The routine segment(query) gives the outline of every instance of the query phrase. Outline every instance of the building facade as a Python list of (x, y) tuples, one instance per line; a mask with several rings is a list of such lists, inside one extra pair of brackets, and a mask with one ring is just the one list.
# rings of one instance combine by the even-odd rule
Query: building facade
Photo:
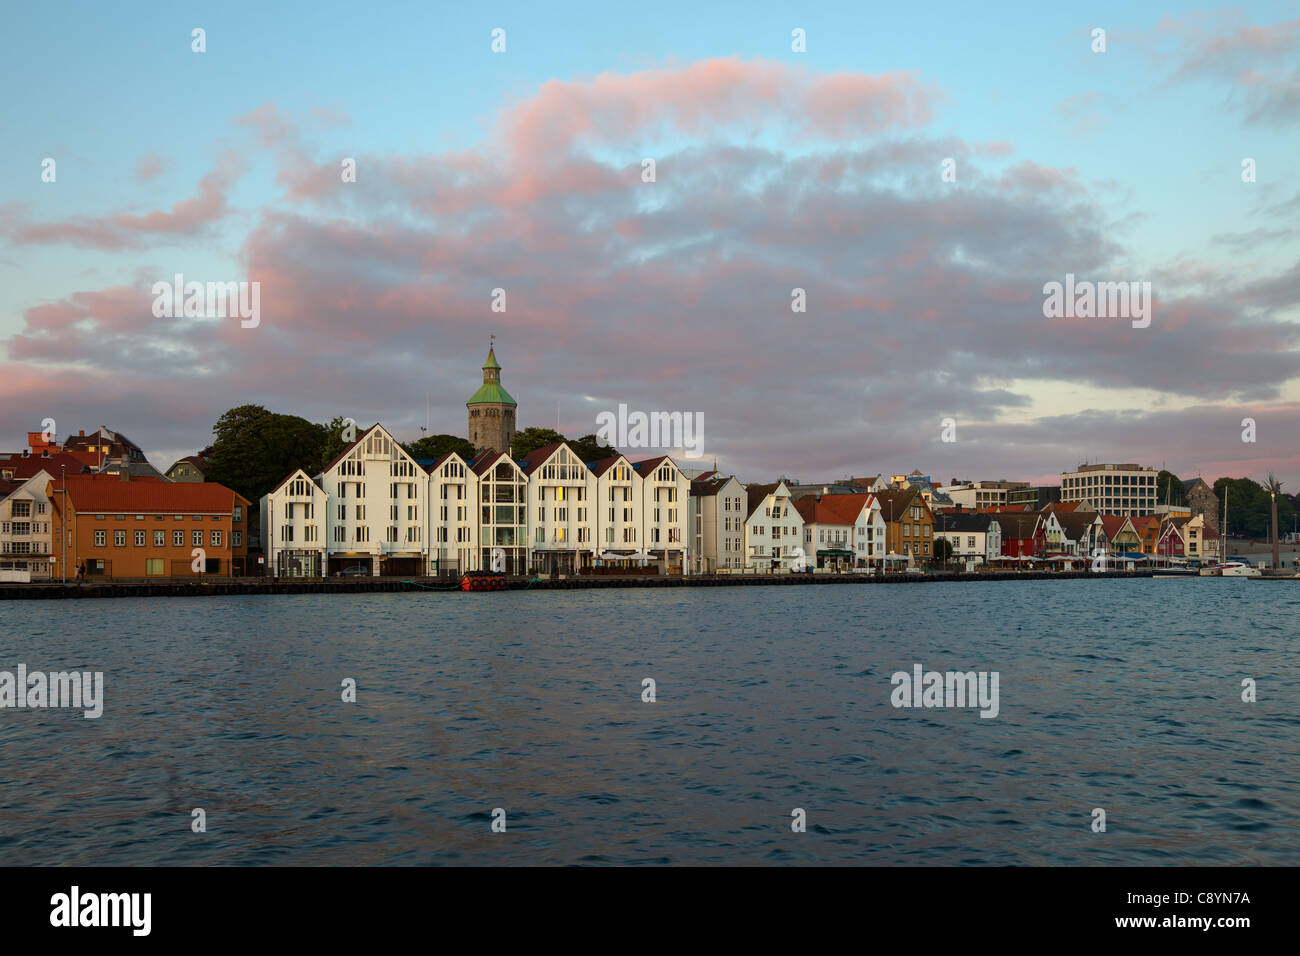
[(248, 501), (230, 489), (215, 483), (175, 483), (160, 479), (131, 477), (128, 471), (117, 475), (81, 475), (61, 481), (51, 480), (46, 489), (52, 512), (52, 574), (72, 579), (81, 573), (87, 580), (102, 579), (189, 578), (208, 576), (242, 576), (246, 574)]
[(0, 571), (26, 572), (29, 580), (49, 580), (53, 569), (51, 563), (53, 535), (51, 529), (52, 509), (47, 493), (53, 477), (42, 469), (26, 479), (0, 479)]
[(733, 476), (722, 476), (713, 471), (696, 478), (690, 485), (688, 525), (693, 531), (691, 570), (695, 573), (712, 573), (721, 569), (738, 570), (744, 567), (744, 534), (747, 494), (744, 485)]
[(788, 488), (782, 480), (771, 484), (749, 484), (746, 489), (748, 514), (744, 526), (746, 568), (750, 570), (774, 570), (787, 569), (800, 560), (803, 539), (802, 518), (794, 507)]
[(1076, 471), (1061, 474), (1061, 502), (1079, 501), (1088, 509), (1104, 515), (1127, 515), (1142, 516), (1154, 513), (1157, 504), (1156, 481), (1158, 473), (1155, 468), (1134, 464), (1083, 464)]

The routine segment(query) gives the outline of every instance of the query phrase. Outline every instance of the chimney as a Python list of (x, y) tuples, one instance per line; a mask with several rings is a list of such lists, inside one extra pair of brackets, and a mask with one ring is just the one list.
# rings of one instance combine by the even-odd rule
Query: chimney
[(79, 430), (79, 437), (83, 437), (86, 435), (85, 434), (84, 430)]
[(128, 469), (124, 463), (120, 471), (120, 479), (123, 481), (130, 481), (130, 473)]

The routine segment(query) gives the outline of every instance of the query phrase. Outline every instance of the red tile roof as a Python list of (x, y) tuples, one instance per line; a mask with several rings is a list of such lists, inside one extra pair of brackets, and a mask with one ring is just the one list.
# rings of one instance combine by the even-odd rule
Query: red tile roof
[[(236, 503), (237, 495), (233, 490), (217, 483), (170, 482), (153, 479), (134, 479), (123, 481), (119, 476), (70, 476), (66, 483), (73, 506), (81, 513), (97, 512), (178, 513), (229, 514)], [(248, 503), (239, 497), (239, 502)]]
[(64, 466), (68, 475), (81, 474), (86, 463), (82, 461), (76, 456), (61, 452), (49, 456), (13, 454), (0, 455), (0, 469), (13, 471), (13, 478), (29, 479), (42, 469), (57, 479), (60, 474), (60, 465)]

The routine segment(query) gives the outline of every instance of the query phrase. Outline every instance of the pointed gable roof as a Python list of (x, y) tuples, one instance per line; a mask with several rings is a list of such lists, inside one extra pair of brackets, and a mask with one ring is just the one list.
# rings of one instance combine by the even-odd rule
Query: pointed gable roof
[(892, 520), (896, 522), (906, 516), (907, 508), (913, 504), (915, 499), (920, 498), (920, 489), (914, 485), (906, 488), (885, 490), (874, 493), (881, 504), (881, 511), (888, 523), (891, 519), (891, 504), (892, 506)]
[(520, 468), (527, 474), (531, 475), (534, 470), (542, 465), (562, 447), (569, 447), (565, 441), (559, 441), (536, 449), (518, 461)]
[(1003, 512), (991, 515), (998, 521), (1004, 538), (1011, 539), (1032, 539), (1035, 535), (1040, 516), (1035, 513), (1017, 512)]
[(1082, 536), (1087, 533), (1088, 529), (1096, 523), (1098, 516), (1097, 512), (1075, 512), (1060, 512), (1055, 515), (1064, 532), (1070, 540), (1077, 540)]
[(277, 493), (292, 480), (300, 476), (306, 479), (316, 491), (324, 492), (313, 478), (302, 468), (296, 468), (269, 492), (268, 495)]
[(620, 461), (624, 461), (634, 475), (638, 474), (632, 466), (632, 462), (626, 458), (626, 456), (620, 453), (587, 463), (588, 469), (598, 478), (604, 475), (608, 470), (616, 465)]
[[(633, 463), (633, 468), (640, 474), (645, 477), (652, 473), (665, 460), (672, 461), (669, 455), (661, 455)], [(673, 461), (675, 468), (677, 464)]]

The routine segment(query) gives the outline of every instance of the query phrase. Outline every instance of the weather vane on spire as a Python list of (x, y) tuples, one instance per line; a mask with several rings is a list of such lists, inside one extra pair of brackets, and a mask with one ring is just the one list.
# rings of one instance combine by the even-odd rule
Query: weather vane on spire
[(490, 334), (490, 349), (494, 348), (494, 334)]

